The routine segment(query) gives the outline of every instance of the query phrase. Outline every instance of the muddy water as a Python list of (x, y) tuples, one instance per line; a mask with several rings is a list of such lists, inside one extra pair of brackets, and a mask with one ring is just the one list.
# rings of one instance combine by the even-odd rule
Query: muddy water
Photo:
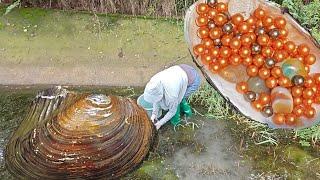
[[(171, 125), (164, 126), (160, 131), (159, 136), (159, 143), (148, 159), (139, 169), (123, 179), (218, 179), (232, 179), (245, 178), (249, 176), (250, 166), (242, 160), (232, 142), (232, 139), (224, 121), (217, 121), (209, 120), (197, 114), (193, 118), (183, 122), (183, 128), (182, 126), (174, 130)], [(38, 91), (48, 87), (31, 87), (27, 89), (18, 87), (0, 87), (0, 126), (1, 130), (0, 135), (0, 179), (14, 179), (6, 170), (4, 163), (4, 150), (9, 138), (11, 134), (23, 119), (24, 115), (27, 111), (29, 105)], [(112, 94), (137, 98), (143, 89), (124, 88), (78, 87), (73, 87), (70, 89), (100, 93)]]

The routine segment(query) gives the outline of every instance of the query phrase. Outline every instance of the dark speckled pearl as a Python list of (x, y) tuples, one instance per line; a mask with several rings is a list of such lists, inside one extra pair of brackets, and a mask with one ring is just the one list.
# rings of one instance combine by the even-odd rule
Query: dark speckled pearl
[(211, 29), (215, 28), (216, 26), (214, 22), (213, 21), (209, 21), (208, 24), (208, 28)]
[(268, 58), (265, 60), (265, 64), (267, 68), (273, 68), (275, 66), (276, 62), (273, 58)]
[(266, 31), (264, 27), (258, 27), (255, 32), (257, 36), (258, 35), (261, 35), (266, 33)]
[(274, 38), (274, 39), (279, 37), (280, 33), (278, 29), (273, 29), (269, 32), (269, 36), (272, 38)]
[(297, 86), (303, 85), (305, 81), (304, 77), (300, 75), (295, 75), (292, 79), (292, 83)]
[(262, 110), (262, 114), (266, 117), (270, 117), (274, 114), (273, 110), (271, 106), (265, 106)]
[(246, 100), (246, 101), (251, 102), (255, 101), (257, 98), (257, 94), (255, 92), (251, 91), (250, 91), (246, 93), (245, 92), (244, 96)]
[(261, 52), (261, 46), (260, 45), (255, 43), (255, 44), (252, 45), (252, 52), (253, 54), (257, 54)]
[(228, 34), (232, 33), (233, 29), (233, 25), (230, 23), (228, 23), (224, 25), (222, 29), (224, 33)]
[(207, 4), (211, 7), (213, 7), (217, 4), (218, 0), (207, 0)]

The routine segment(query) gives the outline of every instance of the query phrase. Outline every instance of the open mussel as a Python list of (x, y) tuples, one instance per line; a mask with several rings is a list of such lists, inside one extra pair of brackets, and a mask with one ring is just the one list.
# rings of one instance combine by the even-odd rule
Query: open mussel
[[(320, 46), (312, 36), (289, 14), (283, 11), (277, 4), (263, 0), (218, 0), (213, 6), (204, 0), (199, 0), (188, 9), (185, 18), (185, 36), (190, 53), (208, 81), (219, 93), (246, 117), (267, 124), (273, 128), (302, 128), (312, 126), (320, 122)], [(222, 45), (218, 47), (212, 44), (218, 38)], [(234, 27), (225, 31), (225, 25)]]
[(109, 96), (102, 94), (83, 94), (72, 92), (62, 88), (55, 88), (40, 93), (33, 102), (29, 112), (18, 128), (13, 134), (6, 148), (6, 165), (9, 171), (16, 177), (20, 179), (116, 179), (130, 172), (138, 167), (147, 156), (153, 144), (156, 131), (146, 112), (131, 99), (114, 96)]

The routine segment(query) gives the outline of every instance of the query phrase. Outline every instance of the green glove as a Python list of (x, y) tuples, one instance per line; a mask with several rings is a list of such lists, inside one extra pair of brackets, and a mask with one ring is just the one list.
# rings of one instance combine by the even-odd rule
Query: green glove
[(170, 121), (172, 125), (177, 126), (179, 123), (180, 125), (181, 120), (180, 119), (180, 111), (181, 113), (180, 108), (179, 106), (177, 109), (176, 115), (175, 113), (174, 117), (172, 117), (172, 119)]
[(191, 107), (187, 101), (185, 100), (187, 99), (183, 99), (181, 103), (180, 104), (180, 108), (183, 114), (184, 114), (188, 117), (191, 117), (192, 116), (192, 112)]

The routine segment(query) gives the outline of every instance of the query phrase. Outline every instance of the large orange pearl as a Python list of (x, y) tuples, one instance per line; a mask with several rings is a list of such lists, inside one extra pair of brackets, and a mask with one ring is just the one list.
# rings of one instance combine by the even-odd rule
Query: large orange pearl
[(316, 73), (313, 75), (314, 81), (316, 84), (320, 85), (320, 73)]
[(292, 41), (287, 41), (284, 45), (284, 49), (289, 53), (291, 54), (292, 53), (296, 50), (296, 44)]
[(283, 41), (279, 39), (274, 39), (276, 40), (273, 40), (272, 44), (272, 48), (276, 49), (274, 50), (279, 50), (283, 48), (284, 45)]
[(300, 105), (303, 103), (303, 99), (300, 97), (297, 97), (293, 98), (293, 103), (295, 106)]
[(284, 114), (275, 114), (272, 119), (273, 123), (277, 125), (281, 125), (285, 124), (285, 121), (286, 119)]
[(213, 47), (214, 43), (210, 38), (206, 38), (201, 41), (201, 42), (206, 48), (210, 48)]
[(247, 74), (252, 77), (257, 76), (258, 75), (258, 71), (259, 71), (258, 67), (254, 65), (249, 65), (247, 69)]
[(210, 36), (213, 40), (218, 39), (222, 36), (223, 32), (221, 28), (217, 27), (216, 27), (210, 30)]
[(263, 105), (261, 101), (259, 100), (257, 100), (251, 103), (251, 104), (254, 109), (258, 111), (261, 111), (263, 107)]
[(241, 40), (241, 44), (244, 46), (250, 46), (252, 44), (253, 40), (250, 34), (246, 33), (248, 34), (246, 34), (240, 37), (242, 38), (239, 40)]
[(280, 86), (287, 88), (291, 86), (291, 82), (290, 79), (284, 76), (281, 76), (278, 80)]
[(199, 38), (203, 39), (208, 37), (209, 35), (209, 29), (206, 27), (201, 27), (198, 29), (198, 33), (197, 33)]
[(302, 44), (298, 46), (298, 53), (303, 56), (305, 56), (309, 55), (310, 51), (310, 49), (308, 45), (306, 44)]
[(269, 78), (271, 74), (269, 69), (264, 67), (262, 67), (259, 71), (259, 76), (260, 78), (265, 80), (265, 79)]
[(274, 21), (275, 28), (276, 27), (280, 29), (285, 28), (286, 24), (286, 22), (285, 18), (281, 17), (276, 17)]
[(246, 21), (249, 25), (250, 26), (254, 26), (256, 23), (256, 18), (252, 16), (250, 16)]
[(210, 51), (211, 55), (215, 58), (219, 57), (219, 54), (220, 52), (218, 48), (212, 48)]
[(316, 104), (320, 104), (320, 96), (316, 96), (314, 99), (314, 103)]
[(262, 20), (263, 26), (268, 27), (273, 25), (274, 21), (272, 17), (270, 16), (265, 16)]
[(288, 34), (288, 30), (284, 28), (279, 30), (280, 34), (279, 37), (283, 39), (287, 38)]
[(208, 22), (208, 17), (207, 17), (203, 15), (199, 15), (196, 20), (196, 25), (200, 27), (202, 26), (206, 26)]
[(256, 41), (257, 37), (255, 33), (253, 32), (249, 32), (245, 34), (248, 35), (251, 37), (252, 41), (252, 43)]
[(232, 35), (227, 34), (223, 36), (221, 40), (222, 45), (227, 46), (229, 46), (231, 41), (233, 37)]
[(235, 66), (240, 65), (242, 62), (242, 60), (240, 56), (236, 54), (235, 54), (231, 55), (231, 57), (229, 59), (230, 64), (234, 65)]
[(271, 71), (271, 75), (276, 78), (278, 78), (282, 76), (282, 69), (280, 67), (276, 66), (274, 67), (273, 67)]
[(205, 64), (209, 64), (213, 59), (212, 55), (208, 53), (204, 54), (201, 56), (202, 63), (203, 62)]
[(209, 6), (205, 3), (202, 3), (198, 4), (198, 5), (196, 9), (197, 13), (200, 14), (204, 14), (208, 12), (209, 8)]
[(293, 87), (291, 92), (293, 97), (298, 97), (302, 96), (304, 88), (300, 86), (295, 86)]
[(243, 58), (247, 57), (251, 55), (251, 48), (247, 47), (242, 47), (239, 51), (239, 55)]
[(281, 62), (289, 56), (287, 52), (283, 50), (278, 50), (277, 52), (276, 50), (273, 56), (274, 58), (277, 62)]
[(302, 117), (300, 116), (304, 115), (304, 106), (299, 105), (299, 106), (294, 107), (293, 112), (297, 117)]
[(308, 118), (311, 119), (315, 117), (316, 113), (316, 112), (315, 108), (311, 107), (306, 107), (304, 115)]
[(308, 65), (312, 65), (315, 64), (316, 60), (316, 56), (312, 54), (307, 55), (304, 59), (304, 63)]
[(238, 25), (244, 21), (244, 17), (239, 13), (236, 14), (231, 17), (231, 21), (234, 25)]
[(208, 12), (208, 16), (210, 20), (211, 18), (213, 21), (214, 17), (218, 14), (218, 11), (216, 9), (212, 8), (210, 8)]
[(229, 58), (230, 57), (232, 52), (230, 48), (226, 47), (221, 47), (219, 53), (220, 57), (227, 58)]
[(260, 67), (266, 63), (264, 62), (265, 60), (263, 56), (259, 54), (255, 56), (254, 56), (253, 60), (253, 64), (257, 66), (258, 67)]
[(238, 27), (238, 31), (243, 34), (248, 33), (250, 29), (250, 27), (248, 23), (244, 22), (240, 23)]
[(254, 12), (254, 16), (259, 19), (263, 19), (266, 15), (265, 9), (264, 11), (262, 8), (257, 8)]
[(259, 101), (264, 105), (269, 104), (271, 100), (270, 94), (269, 96), (267, 93), (261, 93), (259, 96)]
[(243, 60), (242, 64), (246, 66), (248, 66), (252, 64), (253, 60), (254, 59), (250, 56), (243, 58)]
[(228, 5), (226, 3), (220, 2), (218, 4), (217, 2), (216, 9), (220, 12), (227, 12), (228, 10)]
[(303, 99), (302, 103), (303, 103), (304, 106), (310, 106), (314, 103), (313, 99), (309, 98), (311, 99)]
[(316, 94), (315, 93), (312, 88), (306, 88), (303, 92), (303, 98), (307, 99), (310, 98), (314, 98), (312, 97)]
[(288, 114), (284, 117), (286, 117), (285, 124), (289, 126), (293, 126), (296, 125), (297, 121), (297, 117), (293, 114)]
[(241, 41), (239, 39), (235, 38), (233, 38), (230, 43), (230, 47), (233, 49), (239, 49), (241, 46)]
[(248, 92), (248, 83), (246, 82), (241, 82), (236, 85), (236, 90), (240, 93), (244, 94), (244, 93)]
[(258, 44), (259, 44), (263, 46), (269, 45), (268, 44), (270, 41), (270, 39), (268, 35), (264, 34), (260, 35), (259, 35), (257, 40)]
[(274, 52), (274, 51), (270, 46), (266, 46), (264, 47), (263, 47), (261, 52), (264, 57), (272, 57), (272, 56)]
[(228, 20), (226, 16), (226, 15), (220, 13), (213, 18), (215, 19), (213, 19), (216, 25), (221, 26), (225, 24)]
[(215, 74), (219, 72), (220, 70), (221, 69), (219, 64), (212, 64), (210, 67), (211, 72), (213, 72)]
[(228, 66), (229, 63), (227, 59), (223, 58), (219, 58), (218, 61), (218, 62), (220, 66), (220, 67), (224, 67)]
[(204, 54), (205, 50), (205, 46), (201, 44), (197, 44), (199, 45), (196, 45), (193, 49), (194, 54), (197, 56), (202, 55), (200, 54)]
[(309, 76), (305, 77), (305, 79), (304, 86), (309, 88), (313, 86), (315, 83), (314, 79), (310, 76)]
[(275, 88), (278, 84), (278, 80), (274, 77), (270, 77), (266, 79), (266, 83), (265, 81), (267, 87), (271, 89)]

